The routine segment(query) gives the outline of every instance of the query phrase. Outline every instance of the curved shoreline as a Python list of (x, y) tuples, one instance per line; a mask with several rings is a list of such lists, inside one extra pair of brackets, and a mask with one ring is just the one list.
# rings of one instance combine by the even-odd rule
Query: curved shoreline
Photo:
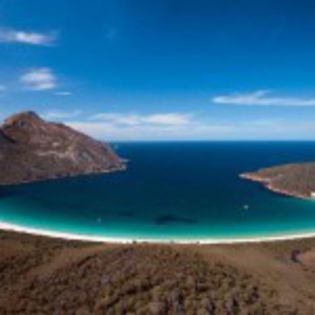
[(207, 245), (229, 244), (252, 243), (283, 241), (300, 239), (311, 238), (315, 237), (315, 232), (274, 236), (256, 237), (244, 237), (232, 239), (217, 239), (213, 238), (196, 240), (182, 239), (177, 240), (173, 239), (164, 239), (142, 238), (135, 239), (129, 238), (112, 237), (100, 236), (92, 236), (88, 235), (59, 232), (27, 227), (4, 222), (0, 220), (0, 230), (22, 233), (53, 238), (58, 238), (68, 240), (74, 240), (81, 241), (111, 243), (122, 244), (141, 243), (164, 244), (193, 244), (200, 245), (204, 244)]

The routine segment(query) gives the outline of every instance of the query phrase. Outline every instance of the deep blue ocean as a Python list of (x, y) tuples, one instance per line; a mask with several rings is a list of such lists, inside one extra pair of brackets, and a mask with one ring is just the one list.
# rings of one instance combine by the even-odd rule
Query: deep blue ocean
[(315, 201), (301, 200), (272, 193), (256, 183), (250, 182), (239, 178), (240, 173), (278, 164), (293, 162), (315, 161), (315, 142), (175, 142), (147, 143), (121, 143), (113, 144), (119, 155), (129, 160), (127, 171), (99, 175), (73, 178), (0, 188), (0, 221), (52, 231), (98, 236), (138, 239), (174, 240), (187, 239), (195, 240), (249, 237), (260, 237), (315, 232)]

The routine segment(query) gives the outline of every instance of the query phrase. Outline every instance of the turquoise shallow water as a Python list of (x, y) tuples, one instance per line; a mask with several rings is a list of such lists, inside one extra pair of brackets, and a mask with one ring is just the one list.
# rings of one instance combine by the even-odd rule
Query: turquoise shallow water
[[(296, 199), (275, 194), (266, 190), (259, 185), (239, 178), (240, 173), (281, 163), (310, 161), (315, 160), (315, 142), (207, 142), (177, 143), (118, 143), (117, 148), (120, 155), (130, 160), (127, 171), (110, 174), (65, 179), (19, 186), (0, 188), (0, 221), (33, 228), (93, 236), (139, 239), (173, 240), (188, 239), (195, 240), (277, 236), (315, 232), (315, 202)], [(244, 209), (245, 204), (250, 208)]]

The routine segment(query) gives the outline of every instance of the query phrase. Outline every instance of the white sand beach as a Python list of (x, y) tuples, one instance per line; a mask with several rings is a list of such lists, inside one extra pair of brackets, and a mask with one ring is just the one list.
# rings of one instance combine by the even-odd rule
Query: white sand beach
[(49, 237), (56, 238), (60, 238), (68, 240), (74, 240), (94, 242), (115, 243), (128, 244), (135, 243), (154, 243), (199, 244), (227, 244), (250, 243), (269, 242), (291, 240), (315, 237), (315, 232), (282, 235), (276, 236), (254, 237), (230, 238), (224, 238), (194, 239), (160, 239), (138, 238), (133, 239), (129, 238), (113, 237), (85, 235), (86, 234), (76, 234), (40, 229), (23, 226), (0, 221), (0, 230), (3, 230)]

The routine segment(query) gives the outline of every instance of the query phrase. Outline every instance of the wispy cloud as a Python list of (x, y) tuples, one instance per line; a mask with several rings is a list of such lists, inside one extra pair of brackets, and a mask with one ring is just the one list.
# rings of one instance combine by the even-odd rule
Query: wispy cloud
[[(137, 140), (236, 140), (281, 140), (314, 139), (315, 127), (311, 119), (306, 122), (300, 123), (296, 121), (279, 118), (269, 119), (262, 118), (254, 120), (248, 120), (236, 121), (215, 119), (207, 120), (200, 116), (192, 118), (184, 123), (166, 124), (155, 123), (141, 122), (130, 117), (126, 120), (117, 119), (116, 116), (111, 117), (92, 119), (86, 114), (82, 113), (80, 117), (65, 119), (64, 122), (74, 128), (99, 139), (132, 141)], [(186, 116), (191, 114), (180, 114)], [(145, 116), (143, 115), (134, 115), (137, 116)], [(156, 116), (154, 114), (149, 116)]]
[(87, 133), (95, 137), (100, 138), (114, 140), (123, 139), (128, 140), (151, 139), (156, 139), (179, 138), (190, 132), (195, 123), (190, 113), (155, 113), (151, 114), (129, 113), (122, 113), (108, 112), (106, 113), (99, 113), (91, 115), (82, 115), (81, 119), (67, 119), (65, 122), (71, 126), (79, 130)]
[(24, 85), (27, 89), (38, 91), (54, 89), (57, 85), (57, 79), (55, 75), (51, 69), (49, 68), (35, 68), (30, 70), (23, 74), (20, 78), (20, 80)]
[(283, 140), (314, 139), (315, 127), (311, 117), (302, 123), (293, 119), (287, 119), (281, 116), (269, 118), (267, 117), (261, 117), (254, 119), (245, 119), (237, 120), (228, 118), (224, 119), (203, 114), (183, 112), (159, 113), (146, 114), (140, 113), (108, 112), (92, 114), (88, 112), (76, 109), (68, 110), (49, 110), (41, 115), (47, 119), (61, 121), (74, 128), (97, 138), (115, 141), (122, 140), (130, 141), (139, 140), (260, 140)]
[(302, 98), (298, 97), (276, 96), (272, 96), (271, 91), (265, 90), (259, 90), (250, 93), (244, 94), (238, 94), (218, 96), (212, 98), (212, 102), (219, 104), (244, 105), (249, 106), (261, 105), (264, 106), (315, 106), (315, 98)]
[(228, 132), (225, 126), (200, 126), (192, 124), (193, 125), (141, 125), (131, 126), (125, 125), (123, 126), (107, 122), (91, 121), (92, 122), (69, 120), (67, 124), (76, 129), (100, 139), (117, 140), (157, 140), (194, 139), (198, 139), (214, 137)]
[[(262, 136), (261, 132), (266, 130), (265, 125), (257, 126), (251, 124), (248, 128), (248, 123), (244, 124), (239, 124), (224, 122), (213, 122), (191, 121), (190, 123), (182, 125), (152, 125), (147, 124), (137, 125), (121, 125), (109, 122), (72, 120), (68, 120), (66, 123), (74, 128), (97, 138), (117, 141), (121, 140), (125, 141), (144, 140), (218, 140), (227, 139), (231, 140), (236, 139), (251, 139), (256, 137), (261, 138)], [(279, 138), (283, 136), (282, 131), (278, 129)], [(274, 132), (272, 132), (272, 136), (274, 137)], [(268, 138), (268, 133), (265, 137)]]
[(46, 112), (41, 115), (43, 118), (48, 119), (52, 119), (61, 120), (75, 118), (81, 115), (83, 111), (79, 110), (64, 111), (58, 110), (51, 110), (53, 111)]
[(59, 96), (71, 96), (72, 94), (72, 92), (68, 91), (57, 91), (53, 94)]
[(0, 92), (3, 91), (7, 90), (7, 87), (5, 85), (1, 84), (0, 85)]
[(11, 29), (0, 29), (0, 42), (5, 43), (16, 43), (32, 45), (43, 46), (50, 46), (54, 45), (57, 39), (57, 36), (55, 32), (47, 33), (32, 32), (28, 31)]
[(134, 126), (146, 124), (151, 125), (183, 125), (188, 124), (191, 120), (191, 114), (171, 113), (160, 113), (148, 115), (134, 114), (109, 113), (98, 113), (90, 116), (89, 120), (99, 120), (111, 123), (113, 124)]

